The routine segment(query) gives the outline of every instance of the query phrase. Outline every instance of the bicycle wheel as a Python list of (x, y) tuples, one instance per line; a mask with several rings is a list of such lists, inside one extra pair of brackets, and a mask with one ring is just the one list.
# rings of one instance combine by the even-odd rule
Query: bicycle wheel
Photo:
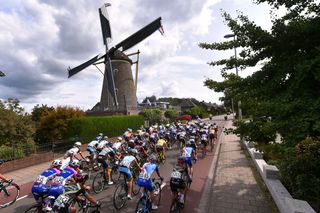
[(105, 187), (106, 183), (106, 180), (104, 176), (103, 172), (100, 172), (96, 174), (94, 178), (92, 183), (92, 187), (93, 191), (97, 194), (101, 192), (102, 192)]
[(111, 171), (111, 178), (114, 183), (117, 183), (120, 179), (121, 175), (120, 172), (119, 172), (117, 167), (113, 167)]
[(180, 213), (180, 207), (179, 209), (178, 199), (176, 198), (172, 203), (170, 207), (170, 212), (173, 213)]
[(20, 192), (20, 188), (17, 184), (13, 183), (3, 186), (2, 190), (0, 193), (0, 208), (4, 208), (8, 206), (13, 204), (17, 199), (19, 196)]
[(146, 196), (144, 196), (140, 198), (136, 206), (136, 208), (135, 213), (145, 213), (149, 212), (149, 210), (147, 206), (147, 201)]
[(158, 182), (155, 183), (155, 188), (154, 190), (156, 202), (155, 204), (158, 206), (160, 205), (161, 197), (161, 190), (162, 192), (161, 188), (161, 184)]
[(126, 204), (127, 198), (127, 187), (125, 182), (120, 184), (119, 184), (116, 189), (113, 196), (113, 204), (116, 209), (119, 210)]
[(139, 185), (138, 187), (137, 180), (133, 180), (132, 191), (133, 195), (137, 195), (140, 191), (141, 187)]
[(43, 211), (42, 210), (42, 206), (37, 204), (34, 205), (30, 207), (26, 210), (25, 209), (24, 213), (42, 213)]

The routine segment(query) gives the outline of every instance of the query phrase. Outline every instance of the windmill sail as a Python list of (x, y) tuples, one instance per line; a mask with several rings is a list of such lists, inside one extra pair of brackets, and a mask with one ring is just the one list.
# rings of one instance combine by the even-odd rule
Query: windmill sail
[(115, 49), (120, 49), (118, 50), (124, 51), (132, 47), (146, 38), (161, 27), (161, 17), (158, 18), (146, 26), (130, 36), (115, 46)]
[(68, 78), (69, 78), (74, 75), (77, 74), (77, 73), (91, 65), (97, 61), (101, 59), (106, 55), (104, 54), (101, 54), (97, 55), (86, 62), (72, 69), (69, 68), (68, 71)]
[(106, 8), (111, 5), (109, 4), (105, 4), (100, 8), (99, 9), (100, 20), (101, 26), (103, 39), (104, 45), (106, 45), (109, 38), (111, 41), (112, 37), (110, 25), (109, 16)]

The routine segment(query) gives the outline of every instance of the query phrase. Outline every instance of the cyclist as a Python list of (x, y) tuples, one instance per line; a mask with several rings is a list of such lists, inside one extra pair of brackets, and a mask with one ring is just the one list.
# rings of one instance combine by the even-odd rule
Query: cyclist
[(146, 162), (143, 166), (139, 175), (137, 183), (139, 186), (144, 188), (144, 190), (146, 190), (150, 191), (150, 197), (152, 204), (152, 209), (158, 209), (158, 206), (154, 204), (155, 197), (154, 190), (154, 184), (151, 178), (152, 173), (155, 171), (162, 182), (163, 180), (163, 178), (161, 177), (158, 165), (156, 164), (157, 160), (156, 156), (152, 155), (150, 155), (149, 159), (148, 157), (148, 162)]
[(100, 164), (101, 162), (104, 172), (105, 170), (104, 176), (105, 174), (105, 179), (109, 178), (108, 179), (108, 185), (112, 185), (113, 183), (111, 176), (111, 167), (109, 165), (109, 159), (113, 157), (116, 157), (115, 151), (110, 147), (106, 146), (107, 147), (103, 148), (101, 152), (99, 152), (98, 157), (97, 159)]
[(178, 195), (178, 192), (182, 193), (181, 194), (179, 202), (183, 204), (184, 204), (184, 196), (187, 189), (187, 185), (185, 180), (184, 179), (184, 173), (188, 172), (187, 171), (186, 167), (185, 158), (183, 157), (179, 157), (177, 161), (177, 163), (173, 169), (170, 180), (170, 186), (172, 193), (172, 201), (174, 201)]
[(87, 150), (90, 154), (91, 161), (92, 159), (93, 161), (96, 157), (96, 148), (99, 143), (99, 141), (95, 139), (88, 143), (86, 151)]
[(166, 149), (168, 149), (167, 143), (163, 136), (162, 135), (158, 136), (161, 138), (157, 141), (156, 148), (157, 152), (161, 153), (160, 154), (162, 153), (164, 158), (166, 157), (165, 152)]
[(129, 188), (127, 198), (131, 200), (132, 198), (131, 193), (132, 195), (133, 181), (133, 176), (131, 170), (131, 169), (133, 166), (137, 166), (137, 168), (141, 169), (138, 161), (136, 157), (137, 153), (137, 150), (135, 149), (130, 149), (129, 151), (129, 155), (125, 156), (120, 163), (119, 170), (120, 173), (126, 176), (129, 181)]
[(212, 147), (214, 144), (216, 129), (215, 131), (214, 125), (210, 125), (209, 130), (209, 142)]
[(80, 164), (79, 160), (75, 160), (77, 159), (73, 160), (67, 168), (63, 169), (59, 176), (57, 176), (52, 180), (51, 187), (50, 187), (48, 192), (48, 196), (52, 196), (55, 198), (56, 198), (61, 194), (64, 192), (65, 184), (66, 186), (67, 181), (74, 181), (76, 177), (78, 174)]
[(61, 168), (62, 170), (66, 168), (74, 159), (73, 158), (74, 158), (77, 160), (79, 160), (78, 156), (77, 158), (78, 153), (81, 157), (81, 158), (85, 160), (85, 159), (80, 150), (80, 148), (82, 144), (82, 143), (78, 141), (79, 142), (75, 142), (74, 146), (66, 152), (65, 156), (64, 157), (64, 161), (63, 159)]
[[(76, 182), (71, 182), (65, 186), (64, 193), (58, 196), (58, 197), (55, 201), (53, 207), (54, 212), (65, 213), (75, 213), (77, 209), (73, 206), (69, 206), (72, 204), (72, 199), (75, 197), (76, 200), (80, 201), (83, 199), (87, 199), (95, 206), (100, 206), (100, 203), (95, 200), (93, 196), (88, 193), (88, 188), (85, 184), (85, 183), (88, 178), (88, 174), (84, 173), (82, 174), (78, 174), (76, 177)], [(78, 197), (83, 194), (85, 198)]]
[(100, 143), (98, 143), (96, 148), (97, 152), (101, 152), (106, 146), (109, 142), (107, 141), (108, 137), (106, 136), (105, 136), (98, 142)]
[[(12, 179), (8, 179), (8, 178), (1, 174), (0, 175), (0, 182), (2, 180), (6, 182), (12, 182)], [(4, 163), (4, 160), (0, 160), (0, 165), (1, 167)]]
[(193, 170), (193, 166), (192, 159), (195, 158), (195, 152), (189, 140), (186, 144), (186, 146), (182, 148), (182, 157), (186, 158), (185, 159), (185, 162), (187, 166), (188, 170), (188, 174), (189, 174), (190, 181), (192, 181)]
[(208, 136), (205, 129), (201, 129), (200, 131), (201, 131), (200, 135), (202, 136), (200, 136), (202, 147), (203, 145), (202, 149), (203, 153), (203, 158), (206, 154), (207, 150)]
[(41, 201), (39, 199), (45, 195), (47, 192), (48, 194), (48, 188), (49, 188), (46, 184), (55, 177), (55, 176), (60, 175), (61, 171), (60, 169), (62, 165), (62, 161), (58, 159), (53, 161), (52, 162), (50, 168), (41, 173), (37, 178), (33, 184), (32, 189), (32, 193), (37, 203)]
[(194, 153), (194, 158), (196, 162), (198, 160), (197, 155), (197, 145), (195, 140), (195, 136), (192, 135), (192, 137), (191, 135), (188, 143), (190, 143), (190, 145), (193, 149)]

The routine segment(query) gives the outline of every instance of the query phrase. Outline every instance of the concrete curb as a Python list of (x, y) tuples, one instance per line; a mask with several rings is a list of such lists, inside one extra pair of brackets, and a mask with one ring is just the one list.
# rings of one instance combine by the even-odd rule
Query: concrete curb
[(254, 148), (253, 149), (252, 143), (241, 140), (242, 145), (248, 152), (256, 167), (260, 174), (272, 197), (278, 208), (281, 213), (316, 213), (314, 210), (306, 201), (294, 199), (283, 185), (278, 178), (278, 171), (277, 167), (269, 165), (262, 159), (264, 153), (261, 153)]

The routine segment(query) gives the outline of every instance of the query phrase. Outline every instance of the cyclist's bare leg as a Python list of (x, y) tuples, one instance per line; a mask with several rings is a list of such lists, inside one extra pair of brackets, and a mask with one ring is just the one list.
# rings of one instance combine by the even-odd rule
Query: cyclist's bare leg
[(128, 192), (128, 196), (131, 196), (132, 192), (133, 184), (133, 178), (131, 177), (129, 181), (129, 187)]

